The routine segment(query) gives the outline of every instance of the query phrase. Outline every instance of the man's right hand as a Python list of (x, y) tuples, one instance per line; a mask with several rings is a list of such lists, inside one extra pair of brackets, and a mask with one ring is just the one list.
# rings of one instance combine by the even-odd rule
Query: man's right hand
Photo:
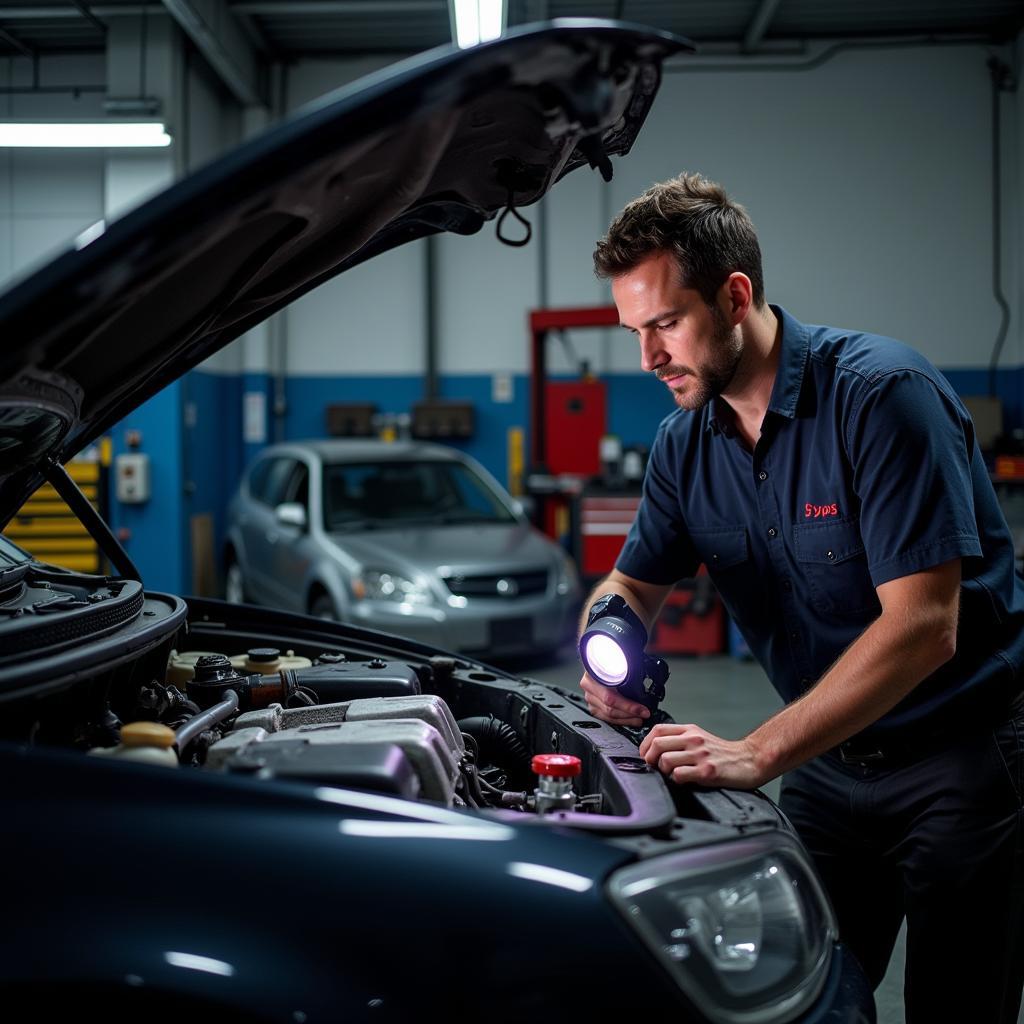
[(614, 687), (606, 686), (596, 681), (588, 673), (584, 673), (579, 686), (584, 692), (589, 710), (596, 717), (613, 725), (634, 727), (643, 725), (644, 721), (650, 717), (650, 712), (645, 706), (621, 697)]
[[(653, 584), (635, 579), (613, 569), (607, 577), (596, 585), (584, 607), (579, 627), (580, 635), (587, 629), (591, 605), (602, 595), (614, 592), (624, 599), (643, 622), (649, 634), (665, 598), (672, 589), (671, 585)], [(580, 683), (591, 714), (614, 725), (632, 727), (642, 726), (651, 714), (646, 707), (634, 701), (623, 698), (614, 687), (607, 687), (585, 672)]]

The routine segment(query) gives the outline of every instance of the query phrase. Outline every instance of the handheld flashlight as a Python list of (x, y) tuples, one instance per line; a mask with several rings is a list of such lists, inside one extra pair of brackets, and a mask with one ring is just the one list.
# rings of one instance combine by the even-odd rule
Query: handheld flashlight
[(591, 605), (586, 628), (580, 637), (579, 650), (582, 662), (590, 676), (604, 685), (617, 688), (622, 696), (641, 704), (654, 712), (665, 695), (665, 685), (669, 672), (668, 666), (664, 660), (648, 655), (645, 650), (649, 638), (644, 625), (625, 600), (617, 594), (605, 594)]

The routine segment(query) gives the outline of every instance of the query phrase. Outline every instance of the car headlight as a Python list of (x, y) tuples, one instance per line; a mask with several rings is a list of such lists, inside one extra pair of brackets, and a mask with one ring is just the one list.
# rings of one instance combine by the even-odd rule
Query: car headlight
[(774, 1024), (797, 1017), (819, 994), (828, 970), (837, 929), (832, 910), (801, 846), (782, 832), (656, 857), (615, 873), (608, 884), (612, 899), (683, 990), (709, 1020), (726, 1024)]
[(433, 603), (434, 598), (428, 586), (424, 583), (410, 579), (395, 572), (367, 569), (353, 579), (352, 587), (354, 595), (359, 599), (393, 602), (399, 604), (424, 605)]

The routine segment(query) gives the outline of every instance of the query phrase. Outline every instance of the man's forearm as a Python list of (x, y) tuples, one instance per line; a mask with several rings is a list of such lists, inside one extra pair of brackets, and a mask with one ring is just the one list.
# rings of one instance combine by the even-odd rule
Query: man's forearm
[(746, 738), (765, 777), (770, 779), (830, 749), (879, 719), (952, 656), (953, 651), (947, 630), (931, 621), (908, 624), (904, 616), (883, 613), (849, 648), (810, 691), (758, 727)]
[(578, 626), (577, 637), (585, 630), (590, 609), (595, 600), (606, 594), (613, 593), (622, 597), (642, 621), (649, 636), (664, 598), (664, 594), (659, 594), (660, 588), (647, 586), (647, 593), (642, 592), (635, 582), (614, 570), (596, 585), (584, 603), (581, 618)]

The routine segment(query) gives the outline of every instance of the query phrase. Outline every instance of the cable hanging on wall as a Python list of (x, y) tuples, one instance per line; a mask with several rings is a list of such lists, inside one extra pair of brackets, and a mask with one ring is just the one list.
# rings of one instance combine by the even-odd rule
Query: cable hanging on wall
[(993, 242), (992, 267), (992, 281), (994, 298), (1001, 311), (1001, 319), (989, 366), (989, 397), (997, 398), (997, 378), (998, 364), (1007, 334), (1010, 317), (1010, 308), (1002, 288), (1002, 233), (1001, 228), (1002, 206), (1002, 183), (1001, 168), (1002, 154), (1001, 111), (1001, 93), (1015, 91), (1016, 85), (1010, 67), (993, 54), (987, 62), (992, 84), (992, 235)]

